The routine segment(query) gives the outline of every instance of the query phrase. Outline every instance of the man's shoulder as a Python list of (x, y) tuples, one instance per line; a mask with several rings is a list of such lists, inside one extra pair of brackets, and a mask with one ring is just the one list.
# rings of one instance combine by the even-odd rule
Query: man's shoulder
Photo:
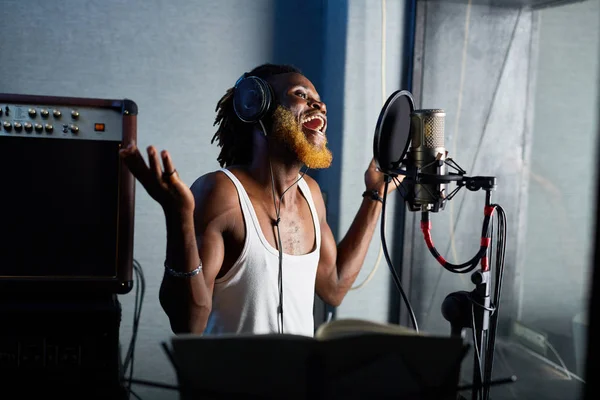
[(320, 187), (317, 181), (313, 178), (307, 175), (305, 175), (303, 179), (305, 180), (309, 189), (315, 206), (320, 219), (324, 222), (324, 217), (326, 213), (324, 201), (322, 192)]
[(315, 179), (310, 176), (306, 174), (303, 178), (307, 184), (310, 190), (313, 197), (317, 196), (318, 197), (322, 197), (322, 195), (320, 187), (318, 183)]
[(229, 177), (225, 173), (220, 170), (215, 170), (198, 177), (191, 187), (196, 203), (196, 207), (200, 206), (204, 208), (208, 206), (218, 209), (224, 207), (225, 208), (238, 201), (235, 186)]

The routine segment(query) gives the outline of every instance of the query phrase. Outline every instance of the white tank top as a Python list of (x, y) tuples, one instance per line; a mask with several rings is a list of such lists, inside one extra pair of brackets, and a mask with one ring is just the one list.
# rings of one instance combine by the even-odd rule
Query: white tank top
[[(245, 242), (239, 258), (223, 277), (216, 279), (213, 294), (212, 309), (204, 335), (252, 333), (257, 334), (278, 333), (279, 277), (279, 252), (267, 240), (263, 233), (250, 199), (240, 181), (229, 170), (221, 169), (232, 181), (236, 187), (246, 228)], [(283, 253), (283, 333), (314, 336), (313, 306), (314, 302), (316, 273), (319, 260), (321, 237), (319, 221), (310, 190), (305, 180), (301, 179), (298, 183), (300, 191), (307, 201), (310, 209), (315, 230), (316, 245), (312, 252), (304, 255), (292, 255)]]

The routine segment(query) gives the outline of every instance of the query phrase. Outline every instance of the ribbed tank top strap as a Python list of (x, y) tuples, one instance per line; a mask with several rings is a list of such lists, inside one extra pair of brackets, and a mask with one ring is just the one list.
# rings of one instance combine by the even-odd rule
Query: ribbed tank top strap
[(254, 210), (253, 206), (247, 193), (243, 186), (236, 176), (230, 171), (224, 168), (219, 171), (223, 172), (228, 176), (235, 186), (238, 193), (243, 214), (246, 226), (247, 226), (247, 231), (250, 225), (254, 226), (256, 235), (260, 236), (261, 232), (261, 228)]
[(302, 178), (298, 183), (299, 187), (303, 194), (306, 199), (313, 217), (313, 222), (315, 230), (316, 240), (316, 244), (317, 250), (320, 249), (321, 239), (321, 235), (319, 217), (317, 213), (312, 194), (308, 185), (306, 181)]

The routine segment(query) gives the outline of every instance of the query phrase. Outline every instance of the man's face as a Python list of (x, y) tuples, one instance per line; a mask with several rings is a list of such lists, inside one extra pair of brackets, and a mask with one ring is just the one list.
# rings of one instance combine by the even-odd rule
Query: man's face
[(313, 169), (326, 168), (330, 166), (332, 159), (331, 151), (327, 147), (326, 131), (327, 125), (325, 104), (321, 102), (318, 94), (312, 83), (303, 75), (295, 73), (276, 75), (276, 76), (269, 80), (280, 103), (273, 114), (273, 121), (272, 134), (297, 156), (298, 160)]

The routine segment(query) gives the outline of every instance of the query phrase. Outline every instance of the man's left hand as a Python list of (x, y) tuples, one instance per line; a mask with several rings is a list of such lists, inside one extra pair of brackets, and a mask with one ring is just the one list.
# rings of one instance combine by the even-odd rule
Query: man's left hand
[[(367, 190), (377, 190), (380, 196), (383, 197), (384, 189), (385, 188), (384, 175), (377, 167), (374, 159), (372, 159), (365, 173), (365, 184)], [(396, 189), (396, 185), (392, 180), (388, 186), (388, 194)], [(399, 175), (396, 179), (401, 182), (405, 176)]]

